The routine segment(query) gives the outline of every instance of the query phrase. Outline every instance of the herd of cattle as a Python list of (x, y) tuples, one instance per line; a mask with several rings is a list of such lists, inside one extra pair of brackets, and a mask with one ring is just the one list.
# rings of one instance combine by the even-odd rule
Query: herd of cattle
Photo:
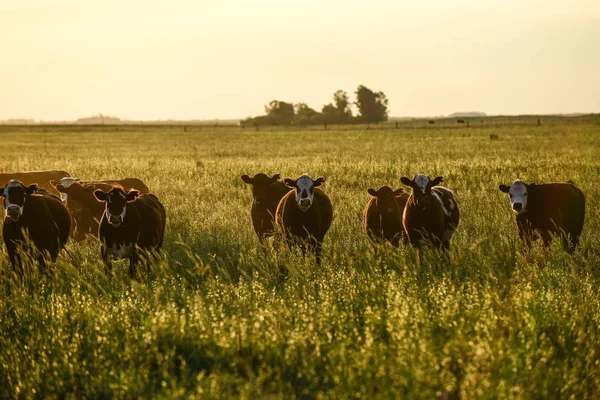
[[(85, 182), (70, 176), (66, 171), (34, 171), (0, 174), (1, 194), (5, 208), (3, 237), (11, 263), (18, 273), (22, 268), (22, 253), (35, 249), (40, 266), (44, 267), (47, 259), (55, 260), (69, 238), (80, 241), (93, 234), (101, 241), (101, 254), (108, 271), (112, 271), (111, 258), (126, 258), (130, 260), (129, 275), (134, 277), (137, 264), (143, 261), (149, 266), (148, 256), (155, 255), (162, 246), (166, 222), (166, 212), (159, 200), (142, 181), (136, 178)], [(402, 242), (411, 244), (420, 253), (421, 243), (427, 242), (442, 250), (447, 250), (460, 218), (459, 208), (451, 189), (438, 185), (444, 181), (442, 177), (433, 178), (420, 174), (411, 179), (402, 176), (401, 183), (412, 189), (410, 195), (401, 188), (394, 190), (388, 186), (367, 190), (371, 197), (363, 213), (364, 228), (373, 242), (386, 241), (397, 247)], [(279, 174), (268, 176), (260, 172), (253, 177), (242, 175), (241, 179), (252, 187), (253, 200), (251, 210), (253, 227), (261, 243), (268, 237), (280, 231), (289, 246), (299, 246), (302, 250), (315, 253), (316, 262), (320, 264), (322, 243), (333, 219), (333, 208), (330, 199), (319, 187), (326, 181), (322, 176), (314, 180), (306, 174), (295, 180), (287, 178), (282, 182)], [(585, 213), (585, 196), (573, 183), (526, 184), (517, 179), (511, 186), (500, 185), (499, 190), (509, 194), (520, 237), (528, 244), (539, 237), (548, 246), (553, 236), (558, 236), (568, 252), (574, 252), (583, 228)]]

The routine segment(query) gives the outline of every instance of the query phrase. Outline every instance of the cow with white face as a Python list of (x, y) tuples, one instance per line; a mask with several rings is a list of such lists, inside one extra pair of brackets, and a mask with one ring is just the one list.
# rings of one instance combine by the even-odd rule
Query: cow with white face
[(320, 255), (323, 240), (331, 224), (333, 217), (333, 208), (327, 195), (319, 188), (325, 181), (325, 177), (320, 177), (315, 180), (305, 173), (296, 180), (287, 178), (283, 181), (288, 187), (293, 189), (284, 196), (279, 203), (276, 213), (276, 224), (283, 230), (286, 240), (290, 246), (295, 243), (299, 245), (304, 253), (307, 249), (315, 252), (317, 264), (321, 261)]
[(0, 190), (0, 194), (4, 200), (6, 214), (3, 227), (3, 238), (8, 251), (11, 264), (20, 271), (22, 270), (21, 259), (19, 248), (26, 249), (29, 240), (39, 253), (38, 260), (42, 269), (46, 264), (46, 258), (55, 260), (67, 241), (71, 225), (71, 219), (68, 211), (58, 196), (39, 190), (37, 184), (26, 186), (19, 181), (12, 180)]
[(431, 180), (429, 176), (418, 174), (412, 180), (406, 177), (400, 178), (403, 184), (412, 188), (412, 193), (407, 202), (403, 216), (403, 225), (411, 243), (416, 249), (420, 249), (420, 241), (425, 238), (439, 248), (444, 250), (449, 248), (450, 241), (459, 223), (460, 216), (458, 206), (451, 190), (437, 185), (443, 182), (443, 177), (439, 176)]
[(109, 257), (126, 258), (130, 259), (129, 274), (132, 279), (135, 275), (137, 263), (143, 259), (147, 264), (148, 274), (150, 273), (150, 268), (148, 256), (158, 251), (162, 246), (166, 222), (166, 214), (163, 206), (154, 194), (141, 194), (136, 190), (127, 191), (121, 186), (115, 186), (106, 193), (102, 189), (98, 189), (93, 193), (97, 200), (105, 203), (105, 210), (101, 220), (98, 235), (101, 242), (101, 254), (109, 273), (112, 273), (112, 266)]
[(546, 184), (527, 184), (517, 179), (511, 186), (499, 185), (501, 191), (509, 194), (512, 209), (515, 214), (515, 219), (520, 237), (529, 245), (534, 240), (541, 237), (544, 245), (549, 245), (553, 236), (560, 236), (563, 247), (569, 252), (573, 252), (577, 246), (583, 227), (585, 215), (585, 197), (582, 191), (570, 181), (566, 183), (558, 182)]

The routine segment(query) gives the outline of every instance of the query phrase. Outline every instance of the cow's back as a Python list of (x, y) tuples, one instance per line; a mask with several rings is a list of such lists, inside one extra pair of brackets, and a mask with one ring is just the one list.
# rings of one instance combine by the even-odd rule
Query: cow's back
[(0, 184), (3, 188), (10, 180), (15, 180), (20, 181), (23, 185), (28, 186), (34, 183), (38, 184), (38, 187), (46, 190), (53, 194), (60, 196), (60, 194), (51, 183), (51, 181), (60, 179), (66, 177), (71, 177), (68, 172), (60, 170), (50, 170), (48, 171), (29, 171), (9, 173), (0, 173)]

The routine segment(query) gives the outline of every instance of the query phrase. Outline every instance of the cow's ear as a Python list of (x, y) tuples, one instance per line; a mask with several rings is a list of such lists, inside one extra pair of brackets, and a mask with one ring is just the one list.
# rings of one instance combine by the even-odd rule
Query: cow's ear
[[(56, 184), (58, 185), (53, 185), (56, 189), (58, 191), (61, 193), (66, 193), (66, 188), (61, 184)], [(55, 180), (54, 182), (56, 182)]]
[(443, 182), (443, 177), (441, 176), (437, 176), (432, 182), (431, 180), (431, 185), (432, 187), (438, 185)]
[(280, 178), (280, 174), (276, 174), (271, 177), (272, 184), (273, 183), (277, 182)]
[(290, 178), (285, 178), (284, 180), (284, 184), (288, 187), (292, 188), (296, 188), (297, 186), (297, 181), (294, 180)]
[(136, 200), (136, 199), (140, 194), (141, 193), (137, 190), (132, 190), (128, 192), (126, 196), (126, 200), (129, 202), (132, 202)]
[(505, 193), (508, 193), (510, 188), (509, 186), (502, 184), (499, 185), (499, 190)]
[(404, 194), (404, 189), (402, 188), (398, 188), (400, 189), (397, 189), (393, 192), (394, 196), (398, 196), (402, 194), (403, 192)]
[(377, 197), (377, 193), (373, 188), (369, 188), (367, 191), (371, 196), (376, 197)]
[(528, 189), (531, 188), (535, 187), (536, 185), (535, 183), (531, 183), (531, 184), (526, 185)]
[(322, 177), (318, 177), (315, 181), (314, 179), (313, 184), (314, 187), (318, 187), (325, 183), (325, 178), (321, 176)]
[(103, 190), (99, 189), (98, 189), (93, 192), (94, 196), (97, 200), (101, 202), (105, 202), (106, 200), (106, 194)]
[(414, 182), (407, 177), (401, 177), (400, 179), (401, 183), (405, 185), (410, 187), (414, 187)]
[(51, 180), (50, 183), (52, 186), (56, 188), (58, 184), (59, 185), (61, 182), (62, 181), (53, 180)]
[(247, 184), (251, 184), (253, 183), (253, 179), (249, 176), (244, 174), (244, 175), (241, 176), (241, 179)]
[(30, 185), (26, 188), (25, 193), (29, 195), (34, 194), (38, 188), (38, 185), (34, 183)]

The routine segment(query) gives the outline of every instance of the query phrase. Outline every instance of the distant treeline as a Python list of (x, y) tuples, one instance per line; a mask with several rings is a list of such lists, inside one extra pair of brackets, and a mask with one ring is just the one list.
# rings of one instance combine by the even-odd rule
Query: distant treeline
[[(388, 120), (388, 100), (383, 92), (375, 92), (364, 86), (360, 85), (355, 91), (356, 101), (351, 103), (348, 94), (342, 90), (336, 91), (333, 95), (333, 102), (323, 106), (320, 113), (303, 102), (295, 104), (277, 100), (271, 101), (265, 108), (265, 115), (248, 118), (240, 122), (242, 125), (249, 126), (272, 125), (297, 125), (301, 126), (310, 125), (327, 124), (380, 123)], [(352, 103), (357, 106), (358, 115), (354, 116), (351, 108)]]

